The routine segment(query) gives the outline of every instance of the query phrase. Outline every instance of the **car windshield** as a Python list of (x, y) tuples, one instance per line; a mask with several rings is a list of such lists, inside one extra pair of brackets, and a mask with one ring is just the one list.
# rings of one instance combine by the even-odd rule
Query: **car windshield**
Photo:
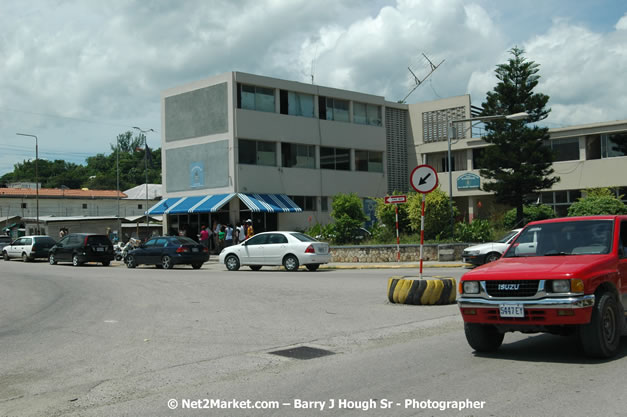
[(576, 221), (555, 222), (533, 225), (524, 229), (507, 251), (504, 256), (506, 258), (526, 256), (566, 256), (577, 255), (606, 254), (610, 252), (613, 239), (613, 220), (580, 220)]
[(318, 242), (317, 240), (305, 234), (301, 233), (291, 233), (291, 235), (302, 242)]
[(505, 243), (518, 233), (517, 231), (509, 231), (505, 236), (500, 239), (495, 242), (497, 243)]

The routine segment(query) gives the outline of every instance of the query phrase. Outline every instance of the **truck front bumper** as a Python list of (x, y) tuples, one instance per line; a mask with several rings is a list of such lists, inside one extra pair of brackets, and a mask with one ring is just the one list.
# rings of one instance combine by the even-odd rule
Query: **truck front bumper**
[[(583, 295), (560, 298), (553, 297), (529, 300), (509, 300), (462, 297), (457, 300), (464, 322), (491, 324), (511, 324), (548, 326), (559, 325), (585, 324), (589, 322), (595, 300), (595, 295)], [(508, 305), (522, 305), (524, 309), (524, 317), (500, 317), (500, 307)]]

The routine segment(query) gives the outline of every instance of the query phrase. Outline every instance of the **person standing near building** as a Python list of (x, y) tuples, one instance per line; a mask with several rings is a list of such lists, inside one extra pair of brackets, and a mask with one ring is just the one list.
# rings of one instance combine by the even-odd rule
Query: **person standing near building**
[(251, 219), (248, 219), (246, 223), (247, 223), (246, 232), (246, 240), (254, 235), (254, 231), (252, 221)]
[(227, 224), (226, 229), (225, 242), (224, 247), (228, 247), (233, 245), (233, 237), (234, 233), (233, 228), (231, 224)]
[(241, 223), (238, 223), (238, 227), (239, 231), (238, 235), (239, 243), (245, 242), (246, 236), (245, 224)]
[(209, 233), (205, 225), (202, 225), (200, 233), (200, 244), (207, 248), (209, 247)]

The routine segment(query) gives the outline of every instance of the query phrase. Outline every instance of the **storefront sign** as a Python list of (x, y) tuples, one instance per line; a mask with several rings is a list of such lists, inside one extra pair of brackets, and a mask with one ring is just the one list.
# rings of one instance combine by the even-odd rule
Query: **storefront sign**
[(472, 173), (467, 173), (457, 178), (457, 189), (459, 190), (476, 189), (480, 189), (480, 176)]

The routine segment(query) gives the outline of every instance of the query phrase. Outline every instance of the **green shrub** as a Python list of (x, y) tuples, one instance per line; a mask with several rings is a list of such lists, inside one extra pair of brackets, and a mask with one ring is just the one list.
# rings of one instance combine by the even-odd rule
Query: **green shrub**
[(598, 189), (592, 189), (586, 190), (586, 196), (579, 199), (568, 208), (568, 216), (581, 216), (604, 215), (627, 214), (627, 206), (621, 201), (622, 197), (618, 198), (615, 195), (609, 188), (602, 188)]
[(458, 223), (456, 226), (456, 240), (463, 242), (487, 242), (493, 240), (493, 229), (489, 221), (480, 219), (475, 219), (470, 223)]
[[(434, 239), (439, 240), (447, 238), (451, 238), (450, 215), (449, 200), (448, 195), (439, 188), (426, 195), (425, 206), (425, 239), (432, 240)], [(408, 196), (407, 207), (411, 230), (419, 233), (421, 228), (421, 199), (423, 194), (413, 193)], [(456, 218), (460, 214), (453, 201), (453, 218)]]
[(522, 224), (516, 224), (516, 208), (507, 211), (503, 219), (503, 225), (508, 229), (521, 228), (527, 223), (533, 221), (555, 218), (555, 214), (552, 208), (547, 205), (527, 205), (523, 207), (523, 212), (524, 220)]

